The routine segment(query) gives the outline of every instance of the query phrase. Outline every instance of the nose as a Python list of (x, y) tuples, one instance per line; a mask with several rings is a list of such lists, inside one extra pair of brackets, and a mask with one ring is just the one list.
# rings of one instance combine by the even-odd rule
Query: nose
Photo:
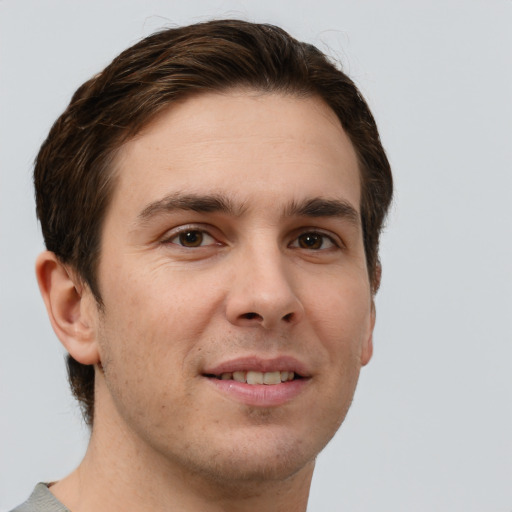
[(229, 322), (237, 326), (260, 326), (266, 329), (275, 329), (296, 324), (304, 317), (304, 307), (296, 292), (296, 286), (290, 262), (286, 262), (286, 258), (277, 247), (272, 250), (249, 250), (243, 254), (233, 263), (232, 281), (230, 285), (227, 299), (226, 314)]

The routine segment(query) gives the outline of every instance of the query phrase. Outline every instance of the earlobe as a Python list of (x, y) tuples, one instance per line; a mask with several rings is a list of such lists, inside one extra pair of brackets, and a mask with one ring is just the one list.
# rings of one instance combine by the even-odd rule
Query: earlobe
[(365, 366), (370, 360), (372, 356), (373, 352), (373, 333), (375, 325), (376, 319), (376, 314), (375, 305), (372, 300), (371, 312), (370, 325), (370, 331), (363, 345), (361, 353), (361, 366)]
[(45, 251), (38, 256), (36, 263), (36, 274), (41, 294), (45, 303), (50, 321), (56, 334), (65, 348), (76, 361), (86, 365), (99, 363), (99, 356), (96, 338), (96, 317), (97, 311), (92, 293), (85, 287), (80, 284), (78, 279), (71, 270), (61, 263), (53, 252)]

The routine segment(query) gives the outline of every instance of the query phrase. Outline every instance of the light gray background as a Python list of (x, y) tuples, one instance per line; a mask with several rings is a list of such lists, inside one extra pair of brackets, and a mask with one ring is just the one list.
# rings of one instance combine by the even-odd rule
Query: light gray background
[(511, 183), (512, 145), (512, 2), (508, 0), (458, 0), (404, 1), (395, 0), (237, 1), (58, 1), (0, 0), (0, 510), (5, 511), (24, 499), (37, 481), (58, 479), (75, 467), (84, 451), (87, 435), (66, 383), (62, 350), (50, 327), (34, 280), (33, 261), (43, 246), (34, 213), (30, 166), (49, 128), (66, 105), (73, 91), (86, 79), (101, 69), (121, 50), (160, 27), (204, 20), (210, 17), (235, 17), (277, 24), (338, 57), (365, 94), (374, 111), (396, 178), (396, 200), (382, 244), (383, 284), (377, 300), (378, 315), (374, 359), (362, 373), (354, 404), (342, 429), (319, 459), (310, 498), (310, 511), (512, 512), (512, 331), (512, 216)]

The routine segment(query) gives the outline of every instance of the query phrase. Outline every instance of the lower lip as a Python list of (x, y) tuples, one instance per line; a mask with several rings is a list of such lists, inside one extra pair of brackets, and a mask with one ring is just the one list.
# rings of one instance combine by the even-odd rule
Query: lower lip
[(307, 386), (309, 379), (297, 379), (279, 384), (273, 385), (253, 384), (242, 383), (232, 380), (222, 380), (208, 377), (208, 381), (220, 392), (230, 398), (246, 405), (261, 407), (274, 407), (282, 405), (296, 398)]

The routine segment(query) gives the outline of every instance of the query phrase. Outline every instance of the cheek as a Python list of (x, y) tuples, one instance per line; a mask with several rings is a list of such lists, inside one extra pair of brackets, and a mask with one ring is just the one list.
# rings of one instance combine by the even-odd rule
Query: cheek
[[(107, 293), (104, 294), (105, 313), (103, 318), (102, 341), (100, 345), (102, 361), (111, 360), (115, 362), (116, 374), (124, 373), (129, 377), (130, 373), (135, 377), (140, 374), (165, 376), (188, 370), (186, 363), (195, 353), (197, 346), (215, 317), (215, 313), (222, 298), (221, 285), (206, 281), (203, 276), (191, 276), (182, 271), (177, 272), (162, 265), (151, 271), (143, 272), (130, 272), (125, 268), (120, 268), (118, 274), (112, 273), (105, 280)], [(133, 275), (129, 281), (120, 279), (120, 275)]]
[[(133, 313), (125, 323), (120, 322), (122, 315), (112, 315), (102, 326), (99, 338), (105, 385), (112, 404), (126, 423), (130, 425), (143, 436), (166, 423), (178, 425), (184, 421), (177, 412), (192, 405), (186, 403), (188, 394), (183, 373), (183, 360), (190, 349), (184, 337), (179, 341), (173, 332), (174, 326), (159, 319), (156, 315), (143, 310), (137, 301), (130, 301), (136, 308), (129, 311)], [(130, 308), (122, 308), (126, 311)]]
[(310, 308), (317, 332), (321, 333), (320, 338), (329, 345), (332, 350), (342, 352), (351, 348), (357, 350), (371, 332), (371, 296), (367, 279), (360, 278), (358, 279), (339, 279), (339, 286), (333, 287), (325, 287), (315, 299), (310, 301)]
[[(154, 262), (147, 262), (141, 270), (141, 265), (131, 267), (125, 264), (105, 279), (106, 289), (104, 300), (107, 312), (111, 323), (120, 329), (145, 331), (149, 334), (161, 328), (166, 330), (168, 335), (194, 326), (188, 320), (191, 314), (204, 308), (208, 304), (204, 297), (210, 288), (207, 284), (203, 286), (198, 278), (192, 279), (187, 272)], [(196, 320), (200, 319), (201, 315), (196, 315)]]
[(340, 286), (335, 289), (331, 288), (325, 289), (317, 301), (311, 306), (316, 308), (312, 316), (314, 320), (313, 329), (317, 336), (321, 347), (324, 362), (328, 371), (322, 375), (322, 392), (328, 407), (324, 412), (325, 417), (329, 417), (336, 429), (345, 416), (352, 400), (360, 373), (363, 350), (371, 333), (371, 297), (367, 281), (361, 279), (340, 281)]

